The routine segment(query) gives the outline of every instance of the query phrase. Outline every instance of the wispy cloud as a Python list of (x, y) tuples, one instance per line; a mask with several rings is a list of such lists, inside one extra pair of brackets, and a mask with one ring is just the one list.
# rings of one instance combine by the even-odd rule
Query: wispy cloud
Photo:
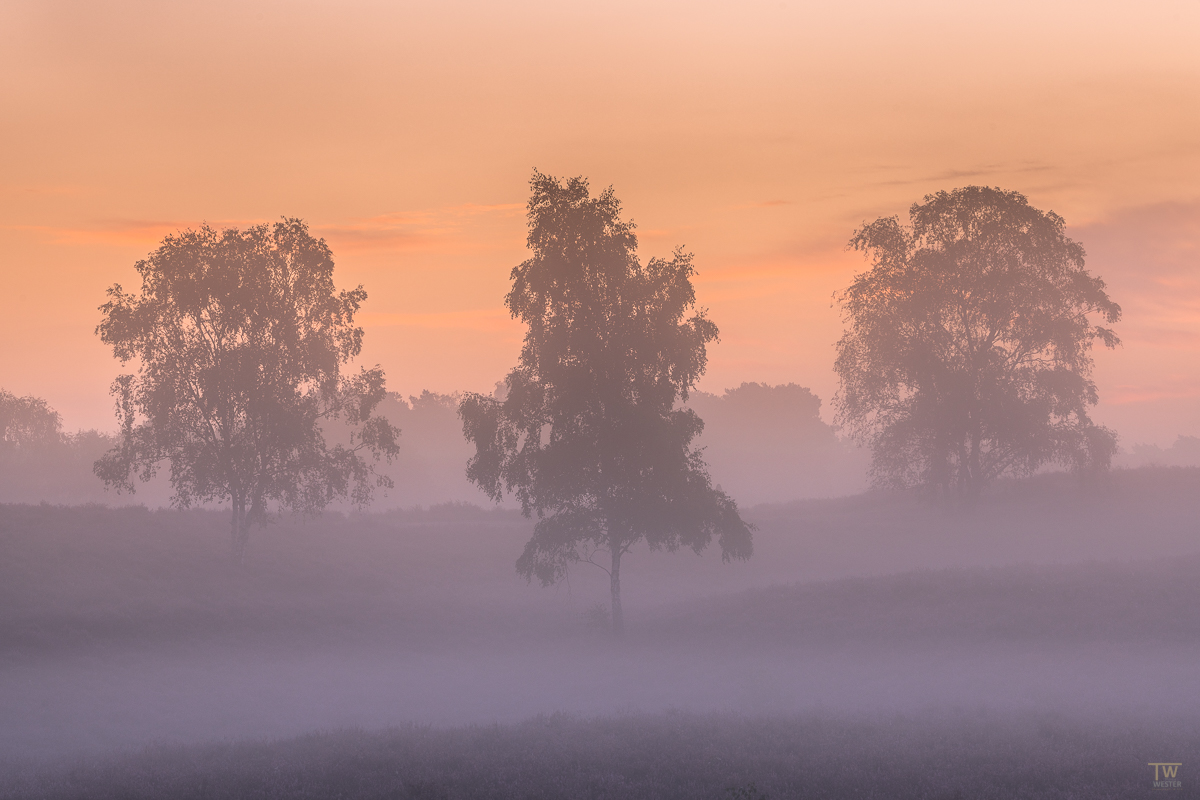
[(1121, 405), (1130, 405), (1156, 402), (1166, 400), (1181, 400), (1200, 399), (1200, 386), (1186, 386), (1175, 388), (1165, 388), (1129, 385), (1118, 385), (1106, 391), (1103, 398), (1104, 404)]
[(741, 258), (735, 263), (725, 263), (699, 266), (696, 279), (696, 283), (743, 283), (765, 279), (773, 282), (779, 279), (810, 279), (816, 276), (845, 276), (846, 281), (854, 271), (862, 268), (863, 262), (861, 255), (846, 250), (843, 242), (831, 239), (806, 241), (797, 240), (775, 250)]
[(780, 207), (794, 205), (793, 201), (782, 199), (771, 199), (763, 201), (741, 204), (730, 206), (731, 209), (741, 210), (746, 209), (755, 209)]
[(58, 197), (79, 196), (88, 191), (85, 187), (71, 184), (58, 185), (40, 184), (12, 184), (2, 188), (8, 193), (50, 197)]
[(1047, 164), (1034, 163), (1020, 164), (986, 164), (964, 169), (948, 169), (922, 175), (870, 182), (865, 185), (872, 186), (903, 186), (970, 179), (988, 176), (1027, 174), (1052, 171), (1053, 167)]
[(123, 245), (152, 243), (161, 240), (166, 234), (177, 232), (182, 226), (175, 223), (160, 221), (129, 221), (98, 223), (86, 226), (12, 225), (2, 226), (7, 230), (29, 232), (49, 239), (57, 243), (77, 245)]
[[(522, 214), (524, 205), (514, 204), (466, 204), (422, 211), (388, 213), (366, 218), (327, 223), (309, 218), (314, 234), (328, 238), (337, 250), (474, 249), (487, 248), (496, 238), (490, 234), (480, 236), (481, 229)], [(73, 225), (0, 225), (0, 229), (32, 233), (60, 244), (125, 246), (134, 245), (152, 247), (169, 235), (205, 224), (219, 230), (230, 227), (242, 228), (271, 221), (262, 219), (224, 220), (104, 219)]]
[(408, 327), (441, 330), (454, 329), (490, 333), (517, 331), (519, 324), (503, 309), (483, 309), (481, 310), (461, 310), (441, 312), (397, 313), (375, 312), (363, 312), (358, 317), (365, 326), (376, 327)]
[[(17, 225), (0, 226), (7, 230), (31, 232), (61, 244), (76, 245), (140, 246), (153, 247), (169, 235), (175, 234), (187, 229), (200, 227), (205, 221), (185, 221), (118, 219), (114, 220), (101, 220), (77, 226)], [(262, 221), (207, 221), (209, 225), (218, 230), (229, 227), (245, 227)]]
[(323, 236), (337, 242), (339, 249), (370, 250), (382, 249), (389, 250), (411, 249), (426, 247), (457, 232), (457, 227), (435, 219), (434, 215), (427, 213), (394, 213), (346, 223), (321, 225), (318, 230)]
[(467, 204), (423, 211), (389, 213), (342, 223), (316, 225), (316, 231), (337, 245), (337, 249), (367, 250), (460, 249), (478, 249), (481, 243), (474, 229), (491, 220), (502, 220), (520, 215), (524, 208), (521, 203), (487, 205)]

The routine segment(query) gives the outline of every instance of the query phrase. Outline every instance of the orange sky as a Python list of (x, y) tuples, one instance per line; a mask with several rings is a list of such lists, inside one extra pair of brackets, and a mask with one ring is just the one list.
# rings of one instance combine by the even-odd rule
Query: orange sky
[(685, 245), (696, 255), (698, 296), (723, 331), (701, 388), (716, 392), (747, 380), (802, 383), (828, 401), (835, 387), (831, 366), (840, 321), (829, 300), (864, 263), (842, 248), (855, 227), (880, 215), (902, 214), (927, 192), (980, 182), (1026, 193), (1034, 205), (1062, 214), (1125, 312), (1122, 350), (1098, 354), (1099, 419), (1118, 428), (1126, 445), (1200, 431), (1200, 3), (1172, 3), (575, 3), (60, 3), (8, 1), (0, 5), (0, 387), (47, 398), (71, 427), (113, 427), (107, 386), (119, 368), (93, 334), (106, 285), (137, 286), (133, 264), (169, 232), (202, 222), (238, 225), (300, 215), (332, 245), (340, 286), (366, 285), (366, 360), (384, 365), (392, 388), (407, 393), (489, 388), (513, 365), (522, 330), (501, 309), (511, 267), (524, 258), (524, 205), (530, 170), (589, 177), (596, 188), (612, 184), (640, 231), (643, 258)]

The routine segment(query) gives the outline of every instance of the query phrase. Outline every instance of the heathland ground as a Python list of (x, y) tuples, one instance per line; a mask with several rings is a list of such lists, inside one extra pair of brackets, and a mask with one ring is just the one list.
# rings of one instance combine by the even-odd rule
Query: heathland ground
[(514, 512), (460, 506), (279, 521), (253, 535), (245, 565), (230, 563), (226, 514), (98, 507), (0, 506), (0, 752), (8, 775), (0, 795), (41, 796), (672, 797), (750, 795), (749, 785), (773, 797), (1132, 796), (1150, 791), (1148, 761), (1188, 761), (1197, 752), (1200, 681), (1200, 469), (1116, 470), (1103, 485), (1082, 486), (1063, 474), (1002, 484), (974, 509), (945, 509), (884, 493), (748, 509), (758, 529), (754, 558), (724, 565), (715, 554), (634, 552), (624, 573), (628, 634), (616, 642), (605, 632), (606, 575), (586, 564), (553, 590), (524, 584), (512, 567), (532, 524)]

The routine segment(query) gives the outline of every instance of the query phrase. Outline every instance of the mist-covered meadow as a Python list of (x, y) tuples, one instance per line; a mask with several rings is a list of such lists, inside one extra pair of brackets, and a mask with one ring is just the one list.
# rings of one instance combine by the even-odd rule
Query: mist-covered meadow
[(9, 776), (4, 796), (689, 797), (755, 790), (776, 797), (885, 797), (1126, 796), (1146, 789), (1145, 762), (1185, 758), (1200, 741), (1194, 723), (1200, 689), (1200, 554), (1194, 544), (1200, 509), (1200, 471), (1189, 467), (1113, 471), (1099, 487), (1056, 474), (1002, 484), (974, 510), (948, 509), (886, 492), (754, 507), (746, 515), (757, 526), (755, 558), (726, 565), (714, 554), (632, 552), (625, 572), (627, 631), (618, 641), (607, 630), (607, 575), (582, 563), (556, 588), (526, 583), (512, 568), (532, 525), (518, 511), (456, 504), (400, 511), (282, 519), (256, 533), (241, 567), (229, 561), (227, 512), (12, 504), (0, 507), (0, 685), (0, 743)]

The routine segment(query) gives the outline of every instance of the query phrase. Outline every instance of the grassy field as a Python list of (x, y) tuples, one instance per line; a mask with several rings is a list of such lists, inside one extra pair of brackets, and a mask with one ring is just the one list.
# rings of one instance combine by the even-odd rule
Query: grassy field
[[(532, 527), (516, 512), (460, 506), (364, 515), (331, 514), (313, 521), (285, 519), (253, 533), (247, 564), (239, 568), (229, 562), (226, 513), (125, 508), (0, 505), (0, 649), (31, 651), (114, 642), (317, 636), (446, 639), (584, 630), (596, 605), (607, 602), (607, 576), (591, 566), (578, 566), (567, 583), (547, 591), (517, 578), (513, 565)], [(1195, 570), (1193, 555), (1200, 554), (1200, 468), (1121, 470), (1101, 489), (1081, 490), (1062, 475), (1002, 487), (974, 510), (946, 510), (887, 493), (755, 508), (746, 513), (758, 526), (754, 558), (724, 565), (716, 554), (633, 552), (623, 565), (625, 606), (632, 632), (658, 623), (664, 609), (760, 588), (783, 593), (804, 585), (786, 619), (819, 606), (835, 616), (850, 596), (865, 598), (866, 584), (838, 584), (838, 580), (944, 570), (1099, 563), (1098, 577), (1065, 577), (1070, 595), (1102, 593), (1107, 568), (1141, 561), (1162, 580), (1131, 566), (1128, 602), (1175, 615), (1171, 627), (1191, 624), (1166, 597)], [(1039, 582), (1013, 573), (961, 578), (945, 573), (945, 586), (911, 613), (933, 621), (954, 604), (953, 593), (999, 580), (993, 599), (969, 605), (986, 617), (989, 603), (1003, 603), (1009, 580)], [(1026, 607), (1038, 603), (1055, 613), (1057, 599), (1029, 597), (1020, 589)], [(903, 585), (937, 584), (942, 578), (927, 575), (901, 579)], [(865, 610), (873, 621), (838, 621), (839, 625), (879, 624), (876, 610)], [(877, 602), (891, 606), (897, 598), (881, 596)], [(1116, 575), (1118, 593), (1128, 580)]]
[[(1200, 746), (1200, 730), (1195, 719), (1061, 718), (1051, 713), (1018, 716), (981, 712), (852, 718), (825, 715), (755, 717), (677, 713), (585, 719), (563, 715), (538, 717), (516, 725), (445, 728), (410, 726), (374, 732), (337, 731), (272, 742), (243, 742), (184, 747), (153, 747), (134, 754), (74, 761), (11, 773), (0, 784), (0, 797), (9, 798), (337, 798), (563, 798), (664, 799), (845, 798), (920, 800), (1051, 798), (1141, 798), (1153, 793), (1150, 762), (1184, 760)], [(1187, 771), (1182, 772), (1183, 790), (1167, 796), (1195, 797)]]
[(513, 512), (459, 506), (303, 520), (286, 519), (254, 533), (247, 563), (231, 564), (223, 512), (0, 505), (0, 772), (7, 797), (87, 797), (725, 797), (751, 786), (771, 797), (1134, 797), (1150, 791), (1149, 761), (1183, 761), (1184, 787), (1200, 739), (1200, 469), (1118, 471), (1099, 493), (1055, 475), (1002, 487), (973, 511), (945, 510), (887, 494), (755, 508), (756, 556), (727, 566), (711, 554), (634, 552), (624, 572), (628, 635), (617, 643), (603, 629), (607, 576), (580, 569), (554, 590), (526, 585), (512, 569), (531, 524)]

